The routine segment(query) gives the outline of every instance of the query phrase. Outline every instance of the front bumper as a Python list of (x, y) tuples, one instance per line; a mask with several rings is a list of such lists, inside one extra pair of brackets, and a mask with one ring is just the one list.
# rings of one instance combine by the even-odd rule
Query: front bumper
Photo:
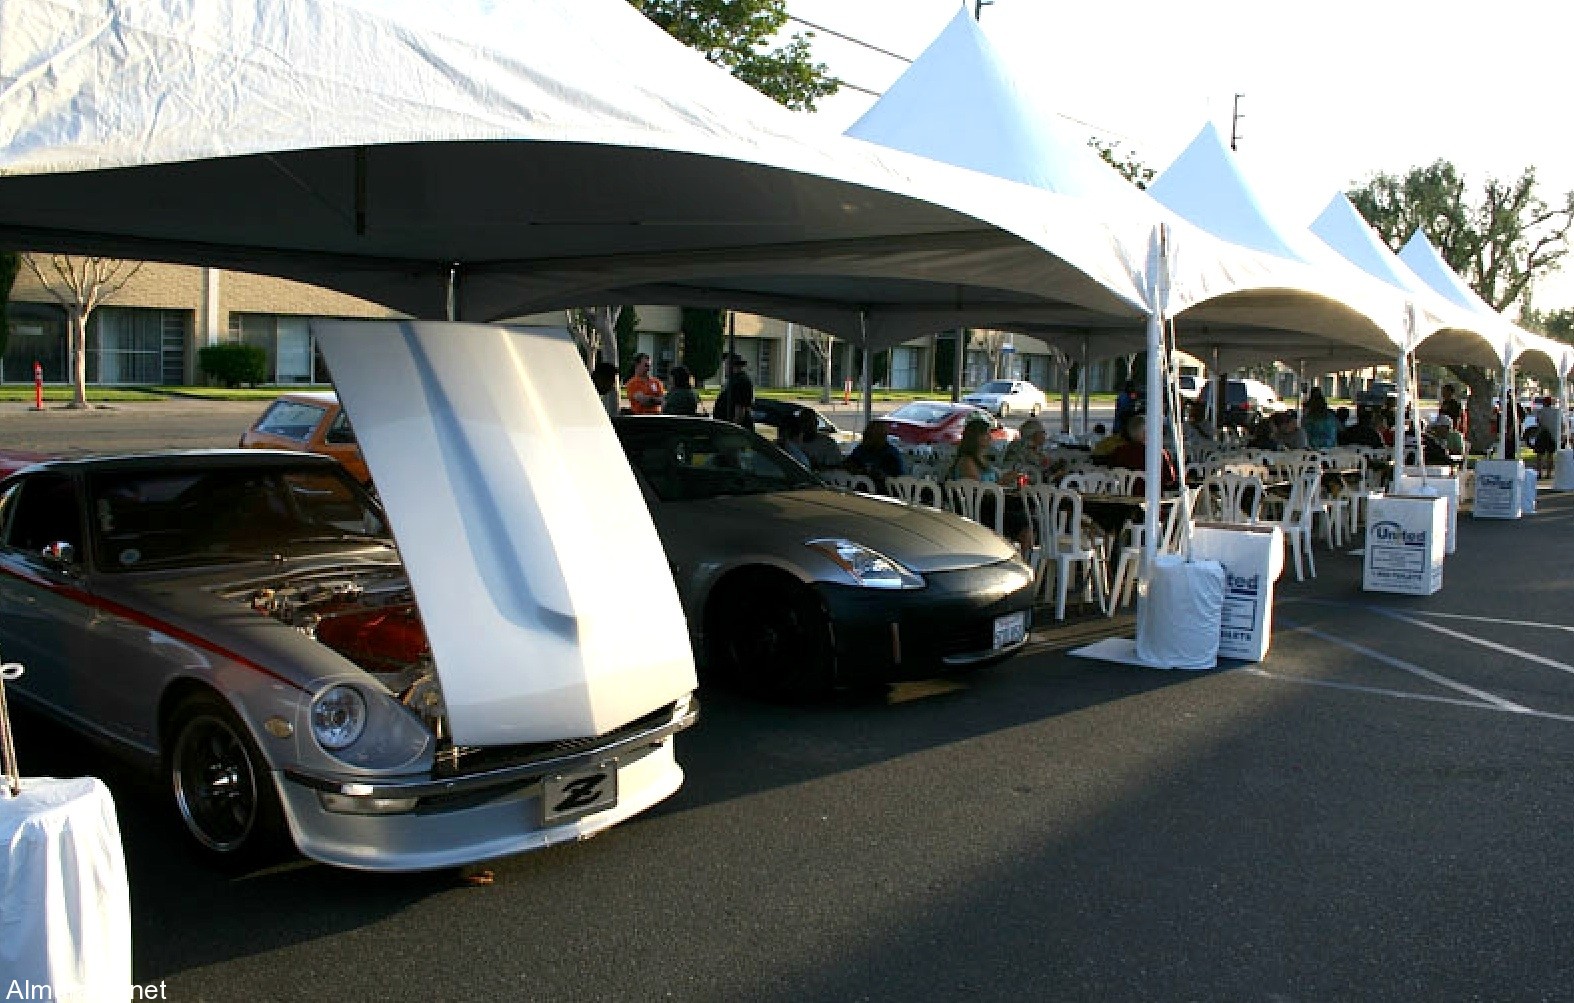
[(1022, 648), (1027, 640), (998, 650), (993, 647), (995, 618), (1024, 610), (1030, 628), (1035, 589), (1031, 570), (1018, 561), (1004, 561), (982, 567), (948, 572), (925, 573), (926, 588), (910, 590), (882, 590), (822, 583), (816, 586), (831, 615), (836, 644), (838, 681), (847, 684), (915, 679), (1004, 660)]
[[(368, 871), (418, 871), (458, 866), (587, 837), (648, 808), (674, 793), (684, 778), (672, 752), (672, 735), (696, 722), (699, 704), (691, 697), (675, 706), (670, 719), (618, 733), (612, 741), (503, 767), (448, 777), (430, 775), (373, 779), (313, 776), (289, 770), (275, 777), (293, 839), (303, 855), (333, 865)], [(616, 805), (564, 822), (544, 824), (542, 798), (547, 778), (602, 767), (616, 763), (618, 798)], [(324, 795), (341, 799), (415, 801), (411, 810), (380, 814), (328, 810)]]

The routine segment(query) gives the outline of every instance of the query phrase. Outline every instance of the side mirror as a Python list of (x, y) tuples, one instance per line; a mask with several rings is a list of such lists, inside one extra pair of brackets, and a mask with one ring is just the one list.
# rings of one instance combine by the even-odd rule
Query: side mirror
[(73, 566), (76, 562), (75, 549), (74, 545), (66, 541), (55, 541), (42, 548), (41, 553), (47, 563), (64, 569)]

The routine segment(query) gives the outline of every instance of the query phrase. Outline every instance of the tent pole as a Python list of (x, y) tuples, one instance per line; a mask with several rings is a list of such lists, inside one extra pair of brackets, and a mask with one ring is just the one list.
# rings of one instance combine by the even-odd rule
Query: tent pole
[(1057, 349), (1056, 357), (1060, 380), (1061, 424), (1061, 435), (1069, 435), (1071, 428), (1070, 410), (1069, 361), (1064, 353)]
[[(1509, 424), (1515, 417), (1513, 413), (1514, 393), (1514, 372), (1512, 362), (1505, 361), (1503, 373), (1503, 384), (1499, 394), (1500, 402), (1500, 410), (1499, 457), (1504, 460), (1515, 460), (1518, 456), (1510, 457), (1507, 449)], [(1508, 353), (1504, 353), (1507, 360)]]
[(954, 371), (951, 392), (951, 403), (960, 403), (961, 395), (961, 389), (964, 373), (965, 363), (966, 341), (964, 334), (964, 329), (959, 327), (955, 329)]
[(1090, 376), (1088, 360), (1089, 356), (1089, 336), (1084, 334), (1081, 347), (1081, 365), (1079, 381), (1081, 394), (1081, 433), (1085, 439), (1089, 435), (1090, 429), (1089, 409), (1090, 405)]
[(867, 321), (867, 315), (864, 309), (859, 309), (859, 327), (862, 344), (863, 417), (863, 427), (867, 427), (872, 420), (872, 374), (871, 353), (868, 346)]
[(1391, 483), (1397, 486), (1400, 477), (1404, 472), (1404, 444), (1406, 425), (1404, 416), (1408, 401), (1408, 349), (1401, 349), (1396, 366), (1396, 402), (1397, 412), (1393, 430), (1394, 436), (1393, 455), (1394, 473)]
[(1158, 233), (1158, 271), (1153, 308), (1147, 319), (1146, 337), (1147, 351), (1146, 437), (1145, 452), (1145, 512), (1143, 554), (1143, 578), (1151, 578), (1159, 548), (1160, 507), (1162, 495), (1163, 412), (1164, 374), (1165, 367), (1163, 330), (1165, 306), (1168, 296), (1167, 226), (1161, 224)]
[(822, 404), (830, 404), (832, 400), (832, 390), (833, 386), (832, 369), (835, 347), (835, 337), (826, 332), (825, 349), (823, 359), (823, 387), (821, 400)]
[(460, 263), (451, 263), (448, 274), (445, 291), (445, 319), (449, 321), (457, 321), (459, 317), (458, 303), (460, 276)]
[(1211, 375), (1213, 382), (1206, 405), (1206, 409), (1211, 418), (1210, 430), (1216, 443), (1219, 441), (1219, 433), (1221, 426), (1221, 416), (1217, 401), (1228, 392), (1223, 389), (1225, 383), (1223, 375), (1220, 371), (1220, 349), (1218, 345), (1213, 345), (1211, 352)]

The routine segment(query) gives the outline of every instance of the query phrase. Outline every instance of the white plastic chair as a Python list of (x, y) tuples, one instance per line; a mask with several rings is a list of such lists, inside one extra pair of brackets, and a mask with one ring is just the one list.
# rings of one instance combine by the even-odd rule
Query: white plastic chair
[(1313, 514), (1317, 510), (1321, 488), (1320, 472), (1309, 470), (1293, 481), (1289, 498), (1286, 502), (1280, 524), (1287, 542), (1291, 547), (1297, 581), (1304, 581), (1302, 558), (1303, 553), (1312, 577), (1316, 577), (1315, 563), (1312, 544)]
[(982, 524), (980, 513), (983, 506), (983, 499), (990, 497), (994, 498), (992, 527), (997, 534), (1004, 535), (1004, 492), (1000, 484), (972, 479), (961, 478), (944, 482), (947, 509), (969, 520)]
[[(1065, 620), (1065, 608), (1072, 565), (1082, 565), (1084, 578), (1084, 601), (1095, 592), (1101, 613), (1108, 610), (1107, 565), (1102, 551), (1083, 536), (1082, 497), (1074, 490), (1050, 489), (1047, 515), (1042, 526), (1037, 527), (1045, 554), (1043, 566), (1053, 563), (1055, 567), (1055, 615), (1057, 620)], [(1041, 590), (1047, 586), (1047, 579), (1041, 577)], [(1032, 490), (1045, 491), (1042, 487)]]
[(886, 488), (888, 494), (906, 503), (924, 505), (934, 508), (943, 508), (944, 494), (939, 483), (931, 478), (908, 475), (887, 477)]
[(1259, 477), (1227, 472), (1218, 472), (1207, 477), (1203, 483), (1199, 498), (1200, 506), (1208, 518), (1225, 523), (1255, 523), (1259, 520), (1264, 494), (1263, 482)]
[[(1109, 591), (1107, 614), (1113, 616), (1117, 606), (1129, 606), (1132, 600), (1144, 553), (1145, 525), (1128, 522), (1124, 534), (1122, 547)], [(1161, 526), (1160, 553), (1175, 553), (1181, 548), (1184, 507), (1181, 498), (1176, 498), (1169, 506)], [(1194, 510), (1202, 489), (1188, 489), (1187, 498)]]

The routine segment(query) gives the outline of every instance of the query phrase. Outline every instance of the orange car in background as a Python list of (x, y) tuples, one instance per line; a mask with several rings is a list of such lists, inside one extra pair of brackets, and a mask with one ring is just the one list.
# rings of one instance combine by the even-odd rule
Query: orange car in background
[(329, 392), (284, 393), (272, 403), (238, 442), (242, 448), (282, 449), (323, 454), (338, 460), (356, 480), (365, 485), (370, 485), (370, 475), (347, 415), (341, 408), (336, 394)]

